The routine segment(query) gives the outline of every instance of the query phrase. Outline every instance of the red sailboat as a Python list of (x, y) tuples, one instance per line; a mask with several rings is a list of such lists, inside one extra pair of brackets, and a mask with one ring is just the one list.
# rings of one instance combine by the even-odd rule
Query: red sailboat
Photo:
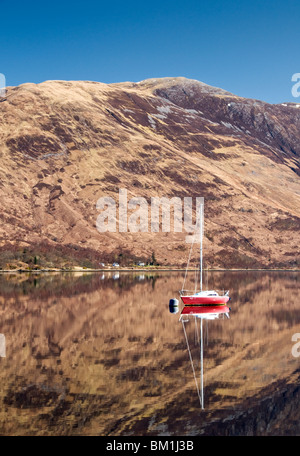
[(219, 295), (218, 291), (212, 291), (204, 291), (195, 293), (191, 295), (181, 295), (182, 302), (186, 305), (213, 305), (211, 304), (218, 305), (225, 305), (229, 300), (230, 299), (228, 295)]
[[(191, 251), (189, 258), (186, 270), (183, 286), (179, 293), (182, 301), (186, 305), (224, 305), (230, 300), (229, 294), (229, 290), (221, 292), (214, 290), (203, 290), (202, 284), (203, 268), (203, 258), (202, 260), (203, 252), (203, 242), (204, 205), (203, 201), (200, 205), (199, 224), (200, 248), (200, 279), (199, 284), (195, 284), (195, 291), (184, 290), (184, 286), (185, 282), (191, 254)], [(200, 285), (200, 289), (196, 290), (198, 285)], [(192, 251), (193, 244), (192, 242), (191, 249)]]

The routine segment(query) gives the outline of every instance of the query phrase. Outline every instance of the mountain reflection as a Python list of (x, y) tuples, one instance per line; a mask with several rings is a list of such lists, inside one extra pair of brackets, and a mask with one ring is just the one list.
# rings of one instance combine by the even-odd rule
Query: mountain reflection
[[(178, 311), (171, 312), (167, 297), (178, 295), (184, 272), (166, 272), (120, 273), (118, 278), (112, 274), (94, 273), (73, 274), (69, 273), (0, 275), (0, 333), (5, 335), (6, 357), (0, 357), (0, 435), (254, 435), (299, 434), (298, 403), (299, 363), (291, 354), (293, 334), (299, 332), (300, 312), (298, 302), (299, 272), (208, 272), (208, 280), (211, 288), (221, 288), (225, 282), (232, 294), (230, 318), (203, 321), (203, 347), (205, 406), (199, 414), (199, 403), (182, 325), (179, 321), (182, 304), (178, 303)], [(196, 332), (188, 322), (187, 335), (195, 341)], [(199, 379), (199, 351), (194, 344), (192, 350), (198, 350), (197, 373)]]

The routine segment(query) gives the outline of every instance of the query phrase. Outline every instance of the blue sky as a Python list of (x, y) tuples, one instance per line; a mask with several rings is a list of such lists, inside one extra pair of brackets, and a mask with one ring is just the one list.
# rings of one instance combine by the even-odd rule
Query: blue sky
[(50, 2), (0, 0), (0, 73), (5, 74), (7, 86), (13, 86), (28, 82), (38, 83), (47, 80), (90, 80), (104, 82), (138, 81), (149, 78), (182, 76), (202, 81), (213, 86), (220, 87), (241, 96), (258, 99), (272, 103), (288, 101), (300, 102), (300, 98), (292, 97), (291, 90), (294, 84), (291, 80), (294, 73), (300, 73), (300, 0), (204, 1), (187, 0), (179, 2), (166, 0), (145, 2), (128, 0), (123, 2), (119, 1), (86, 0), (81, 2), (61, 1), (54, 0)]

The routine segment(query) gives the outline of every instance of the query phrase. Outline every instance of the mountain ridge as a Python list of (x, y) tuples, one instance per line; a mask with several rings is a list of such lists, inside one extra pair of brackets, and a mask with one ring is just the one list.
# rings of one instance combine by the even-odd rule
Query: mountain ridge
[[(205, 197), (205, 259), (207, 267), (295, 267), (299, 266), (300, 190), (299, 186), (300, 166), (300, 112), (294, 106), (273, 105), (257, 100), (246, 99), (198, 81), (181, 78), (155, 78), (134, 83), (130, 82), (107, 84), (90, 81), (48, 81), (38, 84), (29, 83), (16, 87), (8, 87), (6, 97), (0, 102), (1, 209), (0, 246), (2, 253), (1, 267), (25, 260), (24, 249), (37, 258), (36, 266), (53, 263), (68, 267), (72, 262), (96, 266), (101, 261), (117, 261), (123, 266), (139, 260), (149, 261), (153, 256), (160, 265), (185, 265), (189, 246), (185, 242), (185, 233), (99, 233), (96, 227), (98, 199), (107, 195), (117, 200), (120, 187), (127, 189), (129, 198), (139, 195), (149, 201), (153, 196)], [(55, 251), (55, 259), (45, 258)]]

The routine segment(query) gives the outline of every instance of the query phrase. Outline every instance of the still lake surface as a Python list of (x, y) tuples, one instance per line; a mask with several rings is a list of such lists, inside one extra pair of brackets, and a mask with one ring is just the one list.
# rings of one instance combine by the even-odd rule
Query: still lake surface
[[(295, 334), (300, 333), (299, 272), (273, 271), (234, 271), (206, 273), (205, 278), (210, 288), (230, 289), (230, 318), (203, 321), (203, 384), (204, 408), (201, 408), (182, 324), (179, 320), (182, 303), (175, 314), (169, 307), (169, 299), (178, 297), (178, 291), (182, 285), (184, 272), (121, 272), (89, 273), (0, 274), (0, 435), (192, 436), (199, 435), (300, 435), (300, 351)], [(198, 337), (194, 321), (185, 325), (198, 381), (200, 371)]]

